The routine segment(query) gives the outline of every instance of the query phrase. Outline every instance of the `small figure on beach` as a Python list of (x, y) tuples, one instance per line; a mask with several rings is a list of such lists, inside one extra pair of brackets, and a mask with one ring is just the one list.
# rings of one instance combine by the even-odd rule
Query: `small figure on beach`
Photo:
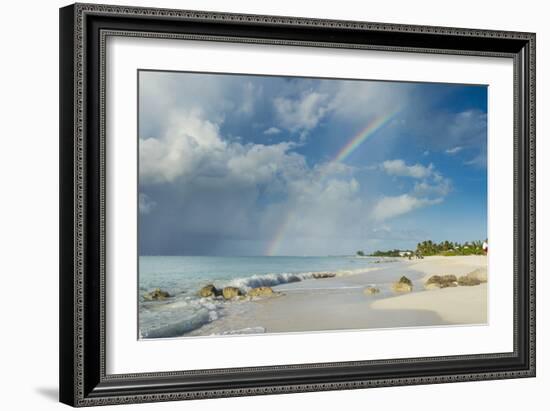
[(483, 252), (486, 256), (488, 253), (488, 240), (487, 239), (483, 242), (482, 246)]

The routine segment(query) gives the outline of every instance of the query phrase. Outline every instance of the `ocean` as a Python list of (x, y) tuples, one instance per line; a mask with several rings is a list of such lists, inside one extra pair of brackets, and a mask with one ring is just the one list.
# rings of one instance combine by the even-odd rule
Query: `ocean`
[[(261, 286), (276, 287), (277, 290), (285, 290), (285, 286), (291, 286), (302, 289), (314, 289), (323, 283), (313, 279), (313, 275), (321, 273), (334, 273), (337, 278), (367, 272), (378, 266), (380, 262), (391, 262), (391, 260), (374, 257), (337, 256), (315, 257), (256, 256), (252, 257), (164, 256), (139, 256), (139, 328), (140, 338), (163, 338), (183, 336), (213, 322), (221, 322), (227, 313), (246, 308), (246, 302), (228, 302), (220, 298), (200, 298), (197, 293), (204, 285), (213, 284), (219, 288), (226, 286), (234, 286), (245, 290)], [(158, 287), (173, 296), (165, 301), (146, 301), (142, 295)], [(374, 285), (378, 280), (374, 270), (372, 279)], [(251, 332), (261, 332), (261, 330), (247, 330)], [(247, 329), (239, 332), (246, 333)]]

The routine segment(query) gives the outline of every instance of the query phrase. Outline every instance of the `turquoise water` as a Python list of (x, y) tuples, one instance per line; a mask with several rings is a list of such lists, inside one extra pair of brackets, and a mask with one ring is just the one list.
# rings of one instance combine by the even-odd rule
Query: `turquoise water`
[[(276, 257), (272, 256), (244, 257), (167, 256), (139, 256), (139, 318), (140, 334), (142, 338), (155, 338), (181, 336), (200, 327), (205, 324), (220, 319), (231, 302), (227, 302), (222, 299), (207, 299), (198, 297), (197, 291), (206, 284), (212, 283), (218, 287), (235, 286), (244, 290), (261, 286), (274, 286), (298, 282), (307, 288), (309, 284), (316, 284), (316, 281), (306, 282), (318, 273), (334, 273), (337, 277), (350, 275), (367, 271), (382, 259), (376, 257), (358, 258), (354, 256), (320, 257)], [(145, 301), (141, 295), (155, 288), (160, 288), (170, 293), (174, 297), (164, 301)]]
[(278, 285), (301, 276), (305, 278), (310, 274), (320, 272), (342, 272), (364, 268), (371, 267), (373, 263), (381, 259), (374, 257), (370, 258), (342, 257), (276, 257), (272, 256), (244, 257), (215, 257), (193, 256), (139, 256), (140, 289), (144, 291), (159, 287), (175, 294), (192, 290), (196, 291), (208, 283), (213, 283), (218, 286), (232, 285), (243, 286)]

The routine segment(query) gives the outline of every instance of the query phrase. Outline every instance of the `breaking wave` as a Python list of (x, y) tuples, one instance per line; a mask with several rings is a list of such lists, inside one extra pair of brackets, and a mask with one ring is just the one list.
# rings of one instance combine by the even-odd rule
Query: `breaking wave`
[(176, 322), (160, 327), (144, 331), (141, 331), (141, 338), (168, 338), (181, 336), (202, 326), (211, 321), (211, 315), (209, 311), (205, 309), (202, 309), (190, 314), (187, 317)]
[(140, 331), (140, 338), (169, 338), (181, 336), (197, 329), (211, 322), (219, 319), (220, 315), (220, 311), (225, 303), (221, 301), (215, 301), (203, 298), (185, 297), (185, 298), (171, 302), (160, 304), (152, 304), (145, 306), (140, 312), (141, 321), (144, 326)]
[[(220, 279), (210, 278), (206, 276), (186, 278), (171, 276), (155, 280), (154, 284), (142, 285), (140, 289), (140, 294), (157, 286), (168, 292), (172, 297), (162, 301), (150, 301), (140, 298), (139, 307), (139, 327), (140, 338), (146, 339), (165, 338), (172, 338), (190, 335), (212, 335), (255, 334), (265, 332), (262, 327), (238, 328), (226, 330), (217, 326), (226, 318), (237, 318), (242, 310), (246, 310), (250, 301), (254, 301), (253, 296), (235, 300), (225, 300), (222, 296), (202, 298), (198, 292), (202, 287), (208, 284), (214, 284), (218, 290), (226, 286), (238, 287), (245, 295), (251, 288), (264, 287), (271, 287), (310, 280), (305, 284), (301, 284), (299, 288), (316, 289), (333, 285), (333, 282), (323, 282), (322, 279), (326, 279), (356, 275), (378, 270), (383, 267), (367, 266), (332, 270), (328, 267), (315, 271), (274, 272), (263, 274), (249, 274), (243, 269), (241, 276), (236, 271), (233, 278)], [(203, 334), (197, 334), (197, 330), (204, 329)]]
[(249, 277), (238, 278), (230, 281), (227, 285), (246, 290), (258, 287), (271, 287), (279, 285), (313, 279), (320, 279), (347, 276), (376, 270), (378, 268), (362, 268), (351, 270), (306, 272), (298, 273), (274, 273), (258, 275), (253, 275)]

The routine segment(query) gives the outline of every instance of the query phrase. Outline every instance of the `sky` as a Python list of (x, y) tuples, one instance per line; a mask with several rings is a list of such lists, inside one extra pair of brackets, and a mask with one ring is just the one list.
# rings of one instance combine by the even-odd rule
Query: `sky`
[(139, 255), (209, 255), (232, 256), (272, 255), (350, 255), (359, 250), (414, 249), (419, 241), (469, 241), (486, 239), (487, 232), (487, 87), (483, 85), (444, 84), (176, 72), (139, 71)]

